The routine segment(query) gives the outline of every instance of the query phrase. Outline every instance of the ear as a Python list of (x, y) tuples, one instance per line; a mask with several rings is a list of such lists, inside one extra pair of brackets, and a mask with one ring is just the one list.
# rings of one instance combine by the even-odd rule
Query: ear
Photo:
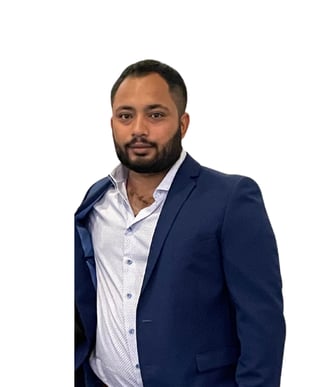
[(187, 131), (189, 124), (190, 119), (189, 114), (185, 112), (180, 118), (180, 124), (181, 136), (183, 139)]

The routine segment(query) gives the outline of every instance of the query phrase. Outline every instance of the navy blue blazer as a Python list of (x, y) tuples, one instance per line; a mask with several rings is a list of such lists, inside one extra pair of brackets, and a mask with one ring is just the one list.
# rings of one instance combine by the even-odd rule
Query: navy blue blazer
[[(224, 174), (201, 166), (187, 155), (171, 186), (154, 233), (137, 310), (137, 340), (141, 374), (145, 387), (279, 387), (285, 335), (283, 311), (282, 286), (276, 242), (265, 208), (259, 186), (248, 177)], [(86, 225), (89, 214), (93, 206), (111, 186), (110, 178), (104, 178), (91, 187), (76, 214), (76, 260), (75, 264), (76, 308), (79, 337), (77, 341), (76, 360), (77, 375), (76, 387), (94, 387), (100, 384), (88, 365), (88, 358), (95, 343), (96, 321), (96, 278), (92, 242)]]

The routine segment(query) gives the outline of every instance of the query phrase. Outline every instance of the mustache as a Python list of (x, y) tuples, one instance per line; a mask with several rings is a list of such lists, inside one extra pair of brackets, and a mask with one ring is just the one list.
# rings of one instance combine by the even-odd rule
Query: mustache
[(156, 146), (156, 143), (152, 142), (151, 142), (147, 140), (142, 136), (135, 136), (130, 142), (126, 143), (125, 147), (129, 147), (135, 145), (137, 143), (142, 143), (151, 146)]

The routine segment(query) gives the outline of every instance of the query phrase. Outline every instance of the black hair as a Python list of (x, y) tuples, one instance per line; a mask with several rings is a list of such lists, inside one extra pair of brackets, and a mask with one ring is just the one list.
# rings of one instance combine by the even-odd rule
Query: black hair
[(128, 77), (142, 77), (148, 75), (152, 73), (157, 73), (165, 80), (169, 87), (169, 90), (175, 102), (180, 116), (184, 113), (186, 108), (187, 102), (187, 91), (185, 83), (182, 77), (176, 70), (169, 66), (159, 61), (155, 60), (148, 59), (146, 60), (142, 60), (128, 66), (121, 74), (114, 84), (111, 90), (111, 104), (113, 107), (113, 102), (118, 89), (122, 82)]

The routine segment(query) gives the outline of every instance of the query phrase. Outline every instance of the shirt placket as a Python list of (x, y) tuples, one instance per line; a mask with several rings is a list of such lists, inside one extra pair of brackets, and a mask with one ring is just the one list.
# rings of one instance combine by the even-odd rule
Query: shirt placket
[(128, 221), (127, 226), (125, 231), (124, 242), (123, 269), (123, 301), (124, 321), (125, 333), (132, 365), (135, 370), (135, 375), (138, 386), (142, 384), (138, 356), (136, 334), (136, 312), (138, 299), (135, 281), (137, 273), (137, 263), (133, 252), (135, 248), (135, 237), (133, 227), (133, 222)]

